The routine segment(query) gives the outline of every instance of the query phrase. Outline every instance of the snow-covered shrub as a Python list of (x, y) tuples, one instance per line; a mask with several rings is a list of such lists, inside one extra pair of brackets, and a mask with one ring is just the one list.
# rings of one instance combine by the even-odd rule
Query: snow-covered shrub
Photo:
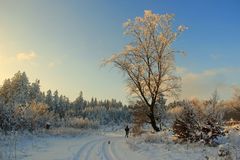
[(31, 131), (40, 128), (44, 128), (47, 122), (51, 122), (54, 117), (53, 113), (49, 112), (48, 110), (48, 106), (42, 103), (38, 103), (32, 102), (30, 105), (25, 108), (24, 107), (23, 113), (23, 117), (25, 121), (26, 128)]
[[(8, 122), (3, 128), (4, 131), (19, 130), (27, 130), (32, 131), (36, 129), (43, 128), (47, 122), (50, 122), (54, 116), (53, 117), (53, 113), (48, 112), (47, 106), (45, 104), (33, 102), (31, 104), (24, 106), (18, 106), (13, 108), (9, 108), (9, 110), (12, 112), (8, 112), (7, 116), (11, 118), (5, 118), (5, 121), (9, 121)], [(7, 128), (6, 125), (9, 125)]]
[(69, 127), (76, 128), (85, 128), (83, 129), (92, 128), (97, 128), (98, 126), (98, 124), (92, 121), (87, 118), (83, 119), (84, 118), (72, 118), (70, 119), (69, 119), (68, 123)]
[(218, 121), (217, 117), (213, 116), (212, 112), (205, 113), (203, 109), (197, 106), (192, 106), (195, 104), (187, 101), (183, 107), (183, 110), (180, 115), (177, 116), (175, 121), (173, 125), (173, 131), (176, 137), (181, 140), (184, 141), (196, 142), (200, 141), (204, 141), (205, 144), (212, 144), (217, 137), (223, 135), (223, 130), (221, 126)]
[(142, 134), (142, 129), (141, 125), (137, 124), (134, 124), (132, 129), (133, 135), (134, 136), (138, 136)]
[(232, 160), (233, 159), (231, 155), (230, 149), (228, 145), (229, 144), (224, 144), (226, 145), (219, 145), (218, 154), (218, 156), (222, 158), (223, 159), (228, 160)]
[(190, 104), (191, 103), (186, 103), (186, 104), (183, 108), (182, 112), (181, 112), (180, 116), (177, 117), (173, 125), (173, 131), (178, 138), (184, 140), (184, 141), (188, 141), (189, 139), (192, 141), (194, 140), (197, 133), (200, 129), (200, 127), (196, 119), (196, 115), (193, 108)]
[(148, 113), (148, 108), (144, 106), (144, 105), (141, 101), (137, 101), (135, 105), (134, 104), (132, 108), (131, 108), (133, 115), (133, 124), (134, 122), (133, 130), (133, 134), (137, 136), (138, 135), (140, 135), (142, 130), (142, 126), (146, 123), (146, 121), (148, 118), (146, 114), (147, 111)]
[(34, 107), (32, 107), (33, 111), (38, 112), (34, 114), (37, 116), (39, 116), (35, 119), (36, 125), (39, 128), (45, 127), (47, 123), (51, 123), (54, 120), (55, 116), (53, 113), (48, 111), (47, 108), (48, 108), (45, 104), (41, 104), (42, 103), (38, 104), (34, 104), (33, 103)]
[(162, 142), (162, 139), (160, 135), (156, 134), (148, 134), (144, 136), (144, 141), (147, 143), (158, 143)]
[(60, 127), (56, 128), (53, 128), (49, 130), (45, 130), (44, 134), (45, 133), (49, 134), (47, 135), (60, 136), (78, 136), (85, 133), (82, 129), (75, 128), (69, 127)]
[(14, 108), (12, 107), (1, 105), (0, 106), (0, 128), (6, 133), (8, 131), (9, 131), (13, 130), (15, 126), (15, 121), (16, 123), (14, 116)]
[(149, 133), (143, 136), (144, 141), (147, 143), (168, 143), (172, 141), (171, 138), (171, 136), (168, 131), (161, 131), (156, 134), (153, 134)]

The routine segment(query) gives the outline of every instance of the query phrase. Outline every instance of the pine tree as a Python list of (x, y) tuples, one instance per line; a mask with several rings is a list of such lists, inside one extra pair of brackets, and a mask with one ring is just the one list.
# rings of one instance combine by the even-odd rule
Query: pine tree
[(36, 80), (35, 82), (31, 84), (29, 91), (29, 95), (30, 101), (41, 102), (43, 102), (43, 95), (41, 91), (40, 90), (40, 80)]
[(53, 101), (52, 91), (50, 90), (48, 90), (47, 93), (45, 100), (45, 102), (48, 106), (49, 111), (53, 111), (54, 107), (53, 109), (54, 106)]
[(22, 74), (19, 70), (19, 72), (17, 72), (11, 80), (12, 97), (13, 98), (11, 98), (15, 105), (26, 105), (29, 101), (29, 81), (24, 71)]
[(53, 94), (53, 108), (54, 106), (53, 111), (56, 113), (58, 113), (59, 107), (59, 103), (60, 101), (58, 93), (58, 90), (56, 90)]
[(11, 81), (10, 79), (6, 79), (3, 84), (3, 85), (0, 89), (0, 95), (1, 101), (4, 102), (2, 103), (6, 105), (9, 104), (12, 98), (12, 94)]
[(78, 97), (77, 97), (73, 103), (73, 104), (75, 115), (79, 116), (82, 112), (82, 110), (86, 107), (86, 103), (83, 98), (83, 93), (81, 90), (80, 93)]

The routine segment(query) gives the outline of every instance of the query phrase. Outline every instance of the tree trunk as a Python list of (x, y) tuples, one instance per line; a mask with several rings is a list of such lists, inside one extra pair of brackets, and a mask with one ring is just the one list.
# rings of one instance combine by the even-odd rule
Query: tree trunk
[(148, 116), (150, 119), (151, 124), (153, 128), (156, 132), (159, 132), (160, 130), (161, 129), (157, 126), (156, 121), (154, 114), (154, 107), (152, 107), (155, 105), (153, 105), (151, 106), (150, 107), (150, 115)]
[(155, 103), (151, 103), (153, 104), (149, 106), (150, 112), (150, 114), (148, 114), (149, 120), (150, 118), (150, 122), (151, 124), (153, 129), (157, 132), (161, 131), (159, 130), (161, 129), (157, 126), (156, 121), (154, 114), (154, 109)]
[(159, 132), (160, 130), (161, 129), (157, 126), (155, 118), (153, 113), (152, 112), (149, 116), (151, 124), (153, 128), (156, 132)]

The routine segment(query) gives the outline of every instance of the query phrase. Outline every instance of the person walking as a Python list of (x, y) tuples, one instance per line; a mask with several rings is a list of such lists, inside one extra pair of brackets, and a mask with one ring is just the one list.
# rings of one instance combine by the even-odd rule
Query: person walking
[(129, 130), (130, 130), (128, 126), (128, 124), (125, 128), (125, 134), (126, 132), (125, 137), (126, 138), (128, 138)]

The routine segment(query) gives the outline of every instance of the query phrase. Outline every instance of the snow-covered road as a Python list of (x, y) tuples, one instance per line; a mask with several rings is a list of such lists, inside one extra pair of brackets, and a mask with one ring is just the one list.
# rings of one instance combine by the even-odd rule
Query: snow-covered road
[[(15, 159), (20, 160), (202, 160), (207, 158), (217, 160), (218, 158), (218, 147), (211, 147), (202, 145), (197, 143), (189, 144), (176, 144), (164, 134), (165, 132), (154, 134), (149, 133), (140, 137), (131, 137), (128, 139), (124, 138), (123, 133), (109, 132), (95, 132), (90, 131), (82, 134), (66, 135), (59, 134), (57, 135), (44, 134), (32, 135), (19, 135), (16, 142), (17, 146), (13, 145), (16, 143), (9, 143), (14, 139), (7, 141), (2, 141), (2, 146), (0, 142), (0, 160), (11, 160)], [(238, 157), (239, 149), (239, 145), (234, 145), (237, 146), (233, 149), (230, 148), (233, 157)], [(224, 138), (222, 140), (223, 144), (229, 142), (234, 143)], [(234, 141), (236, 144), (240, 144), (238, 138)], [(157, 143), (149, 143), (153, 141)], [(232, 158), (237, 160), (240, 158)]]
[(24, 145), (26, 146), (20, 150), (18, 156), (22, 160), (38, 160), (42, 159), (47, 160), (124, 160), (131, 159), (144, 160), (149, 159), (140, 152), (134, 151), (130, 149), (127, 143), (125, 138), (120, 136), (116, 136), (104, 135), (106, 136), (98, 135), (100, 136), (93, 135), (87, 136), (83, 136), (75, 137), (57, 137), (39, 138), (33, 142)]
[[(139, 153), (132, 151), (126, 143), (125, 139), (121, 137), (93, 137), (91, 138), (90, 138), (79, 146), (74, 146), (74, 149), (76, 149), (72, 152), (75, 153), (72, 159), (75, 160), (117, 160), (136, 159), (143, 159), (143, 155), (140, 155)], [(73, 146), (69, 146), (72, 147), (73, 147)]]

